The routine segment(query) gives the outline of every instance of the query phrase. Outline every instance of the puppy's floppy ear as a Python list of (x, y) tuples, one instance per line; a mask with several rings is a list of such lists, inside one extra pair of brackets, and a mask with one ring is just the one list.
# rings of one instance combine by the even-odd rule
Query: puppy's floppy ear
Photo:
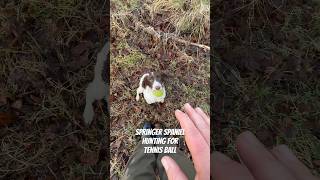
[(147, 88), (145, 87), (147, 86), (151, 87), (152, 86), (151, 81), (149, 76), (147, 76), (143, 79), (142, 86), (143, 88)]

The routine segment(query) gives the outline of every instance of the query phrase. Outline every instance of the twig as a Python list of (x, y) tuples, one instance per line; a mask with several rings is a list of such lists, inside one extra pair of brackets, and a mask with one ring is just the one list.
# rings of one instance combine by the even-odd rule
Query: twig
[(172, 39), (172, 40), (183, 44), (195, 46), (201, 48), (205, 50), (210, 51), (210, 47), (202, 44), (190, 42), (179, 38), (175, 35), (172, 33), (157, 32), (154, 28), (150, 26), (146, 27), (139, 21), (136, 19), (132, 17), (132, 19), (134, 23), (136, 28), (134, 29), (140, 29), (149, 34), (157, 38), (158, 39), (162, 39), (162, 41), (167, 41), (167, 39)]

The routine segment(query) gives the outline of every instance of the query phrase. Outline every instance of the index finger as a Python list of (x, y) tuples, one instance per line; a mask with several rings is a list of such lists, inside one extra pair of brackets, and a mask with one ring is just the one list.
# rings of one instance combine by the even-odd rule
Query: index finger
[(192, 120), (186, 114), (179, 110), (176, 110), (175, 113), (176, 117), (178, 120), (182, 128), (184, 129), (185, 133), (185, 139), (188, 147), (191, 153), (195, 166), (196, 171), (199, 173), (199, 171), (203, 171), (204, 174), (209, 174), (210, 172), (209, 167), (210, 169), (210, 164), (209, 160), (210, 156), (210, 149), (208, 144), (207, 144), (205, 139), (194, 124)]
[(209, 146), (210, 142), (210, 127), (208, 123), (206, 121), (202, 116), (202, 115), (197, 112), (189, 103), (186, 103), (183, 107), (183, 109), (192, 121), (195, 126), (202, 135), (206, 141), (206, 142)]
[(210, 126), (210, 118), (201, 108), (198, 107), (194, 109), (199, 113), (209, 126)]
[(240, 155), (241, 159), (245, 164), (256, 179), (267, 180), (291, 180), (296, 178), (288, 171), (288, 169), (281, 164), (264, 146), (251, 132), (247, 131), (239, 135), (237, 141), (237, 148)]

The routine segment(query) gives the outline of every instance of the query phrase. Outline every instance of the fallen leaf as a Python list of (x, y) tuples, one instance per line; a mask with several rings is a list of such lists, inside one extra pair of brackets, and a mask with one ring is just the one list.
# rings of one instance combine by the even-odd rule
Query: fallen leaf
[(85, 41), (78, 44), (78, 45), (71, 49), (71, 52), (72, 56), (79, 56), (93, 47), (93, 46), (92, 42), (88, 41)]
[(23, 104), (22, 99), (19, 99), (17, 100), (13, 103), (12, 103), (11, 107), (15, 109), (19, 109), (17, 110), (21, 109)]
[(33, 103), (38, 104), (41, 102), (41, 98), (33, 95), (30, 96), (30, 97), (33, 102)]
[(45, 180), (55, 180), (55, 177), (51, 175), (46, 175), (44, 179)]
[(288, 117), (287, 117), (283, 119), (283, 124), (281, 125), (280, 126), (282, 130), (282, 131), (288, 139), (289, 138), (294, 138), (296, 135), (297, 134), (296, 129), (294, 126), (292, 119)]
[(314, 160), (313, 163), (315, 165), (319, 167), (320, 167), (320, 160)]
[(29, 77), (25, 70), (20, 69), (16, 68), (18, 69), (12, 69), (9, 75), (8, 81), (11, 83), (14, 83), (20, 85), (19, 88), (20, 86), (22, 87), (26, 85), (24, 84), (28, 83), (27, 79), (29, 79), (26, 77)]
[(87, 152), (83, 153), (80, 157), (80, 162), (84, 164), (93, 165), (95, 165), (97, 163), (98, 159), (98, 154), (95, 152)]
[(7, 22), (4, 23), (4, 27), (6, 28), (2, 29), (7, 33), (11, 35), (13, 35), (14, 38), (13, 39), (9, 44), (10, 47), (16, 44), (21, 38), (22, 33), (24, 32), (24, 28), (22, 23), (17, 20), (16, 18), (12, 17), (10, 18), (9, 18)]
[(121, 140), (117, 140), (117, 141), (112, 142), (110, 146), (111, 149), (119, 149), (121, 145), (122, 141)]
[(271, 147), (273, 144), (273, 133), (271, 131), (264, 129), (261, 130), (256, 133), (256, 134), (259, 140), (264, 143), (267, 147)]
[(4, 126), (8, 126), (8, 125), (16, 120), (15, 116), (13, 114), (7, 113), (0, 113), (0, 127)]
[(0, 96), (0, 106), (7, 104), (7, 96), (1, 95)]
[(98, 42), (99, 40), (98, 32), (96, 30), (92, 29), (86, 32), (85, 33), (83, 37), (83, 39), (87, 40), (88, 41), (94, 42)]
[(88, 59), (89, 53), (90, 52), (86, 51), (82, 54), (81, 55), (81, 56), (74, 58), (74, 60), (68, 63), (67, 66), (71, 71), (76, 71), (83, 67), (89, 63), (89, 57)]
[(61, 82), (65, 82), (66, 80), (66, 75), (67, 71), (64, 66), (66, 64), (59, 61), (59, 54), (63, 54), (56, 48), (53, 48), (49, 50), (45, 55), (47, 57), (46, 62), (45, 69), (44, 67), (45, 77), (46, 79), (50, 79)]

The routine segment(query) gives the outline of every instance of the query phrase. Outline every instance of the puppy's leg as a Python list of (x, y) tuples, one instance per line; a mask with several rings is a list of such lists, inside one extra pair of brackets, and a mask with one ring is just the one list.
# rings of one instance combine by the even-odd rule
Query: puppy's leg
[(149, 76), (149, 73), (147, 73), (143, 75), (140, 80), (138, 89), (137, 90), (136, 101), (139, 101), (140, 97), (139, 99), (139, 94), (143, 93), (144, 89), (142, 86), (143, 86), (143, 82), (145, 78), (145, 77)]
[(95, 100), (96, 99), (93, 87), (93, 83), (90, 83), (87, 88), (86, 91), (86, 103), (85, 108), (83, 113), (83, 117), (86, 124), (90, 124), (93, 119), (94, 115), (94, 110), (92, 104)]
[(99, 81), (95, 80), (93, 82), (89, 83), (89, 84), (86, 90), (86, 104), (83, 115), (84, 120), (86, 124), (90, 124), (92, 121), (94, 116), (94, 112), (93, 105), (94, 101), (103, 99), (103, 98), (107, 96), (107, 83), (106, 85), (103, 81)]
[(140, 97), (139, 95), (144, 92), (142, 91), (144, 90), (143, 87), (140, 86), (137, 90), (136, 99), (136, 101), (139, 101)]
[(147, 98), (145, 99), (147, 103), (148, 104), (150, 104), (148, 105), (155, 103), (153, 101)]
[(108, 94), (109, 94), (107, 85), (102, 76), (103, 72), (106, 70), (106, 66), (108, 58), (107, 54), (109, 53), (109, 42), (107, 42), (97, 56), (97, 61), (95, 65), (94, 72), (94, 78), (92, 82), (88, 84), (88, 86), (86, 90), (86, 103), (85, 108), (83, 113), (83, 117), (86, 124), (90, 124), (92, 122), (94, 115), (94, 110), (92, 104), (95, 100), (100, 100), (104, 98), (108, 101), (107, 98)]

